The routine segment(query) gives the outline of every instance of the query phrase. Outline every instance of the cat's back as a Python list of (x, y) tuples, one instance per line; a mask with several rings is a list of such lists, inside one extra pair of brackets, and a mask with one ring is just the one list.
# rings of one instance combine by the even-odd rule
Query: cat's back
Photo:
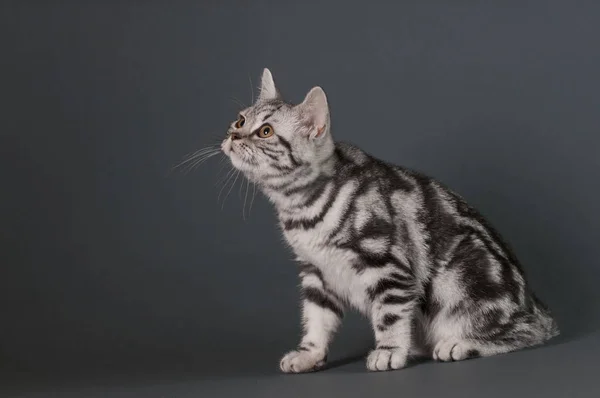
[[(454, 238), (467, 230), (475, 230), (493, 244), (499, 253), (520, 269), (520, 265), (509, 245), (481, 213), (467, 202), (462, 196), (438, 180), (419, 171), (382, 160), (349, 143), (336, 143), (336, 150), (341, 164), (339, 177), (341, 181), (355, 180), (360, 186), (358, 193), (364, 193), (353, 198), (359, 203), (367, 198), (369, 203), (379, 201), (387, 204), (396, 224), (414, 230), (413, 239), (419, 238), (429, 249), (434, 260), (452, 246)], [(363, 194), (369, 191), (369, 195)]]

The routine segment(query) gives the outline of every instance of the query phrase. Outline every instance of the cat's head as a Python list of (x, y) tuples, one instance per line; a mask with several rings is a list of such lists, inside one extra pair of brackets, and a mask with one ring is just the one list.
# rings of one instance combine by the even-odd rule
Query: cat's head
[(299, 167), (310, 166), (314, 168), (330, 156), (334, 149), (333, 141), (330, 132), (329, 110), (326, 95), (320, 87), (315, 87), (309, 91), (302, 103), (293, 105), (284, 101), (276, 87), (271, 72), (264, 68), (261, 81), (260, 93), (255, 103), (240, 112), (236, 120), (232, 122), (227, 132), (227, 136), (221, 145), (221, 149), (230, 159), (234, 167), (240, 170), (251, 180), (259, 182), (270, 176), (282, 176), (294, 172)]

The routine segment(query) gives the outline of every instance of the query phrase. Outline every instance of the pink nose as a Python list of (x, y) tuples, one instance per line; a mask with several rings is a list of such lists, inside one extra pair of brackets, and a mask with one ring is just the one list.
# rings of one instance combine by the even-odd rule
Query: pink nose
[(241, 136), (239, 134), (235, 133), (231, 133), (230, 136), (232, 140), (242, 139), (241, 138)]

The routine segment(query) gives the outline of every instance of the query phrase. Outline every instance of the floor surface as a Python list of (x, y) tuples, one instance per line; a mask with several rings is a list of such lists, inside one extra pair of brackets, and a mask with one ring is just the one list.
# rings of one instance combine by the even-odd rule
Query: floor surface
[(560, 337), (546, 346), (498, 356), (451, 363), (420, 362), (398, 371), (378, 373), (367, 372), (361, 355), (346, 357), (333, 357), (327, 369), (311, 374), (291, 375), (280, 374), (276, 367), (277, 361), (267, 350), (260, 355), (237, 352), (223, 353), (219, 363), (199, 365), (196, 369), (182, 369), (166, 372), (119, 371), (118, 373), (104, 372), (57, 377), (31, 377), (6, 373), (0, 396), (13, 398), (90, 397), (142, 397), (147, 398), (174, 397), (355, 397), (378, 396), (426, 397), (430, 396), (461, 397), (469, 396), (502, 397), (512, 396), (575, 397), (600, 397), (598, 358), (600, 354), (600, 332), (570, 340)]

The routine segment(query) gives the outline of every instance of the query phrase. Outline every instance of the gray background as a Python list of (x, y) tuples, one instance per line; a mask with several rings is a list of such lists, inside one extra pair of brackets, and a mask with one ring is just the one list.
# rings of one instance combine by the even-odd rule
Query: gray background
[[(252, 396), (489, 396), (596, 396), (600, 390), (596, 374), (600, 351), (599, 186), (600, 3), (596, 1), (334, 1), (147, 1), (99, 1), (3, 2), (0, 11), (0, 130), (1, 172), (0, 361), (2, 396), (141, 396), (145, 397)], [(546, 347), (495, 357), (450, 364), (419, 363), (399, 372), (367, 374), (362, 358), (373, 344), (368, 324), (355, 315), (349, 318), (332, 348), (331, 369), (308, 375), (279, 375), (279, 356), (296, 344), (299, 332), (296, 267), (278, 232), (271, 206), (259, 195), (245, 221), (238, 181), (221, 210), (218, 183), (228, 169), (215, 158), (189, 174), (169, 172), (186, 153), (215, 142), (237, 114), (233, 97), (248, 103), (264, 66), (270, 67), (285, 98), (297, 103), (314, 84), (323, 86), (331, 103), (333, 132), (337, 139), (351, 141), (379, 157), (429, 173), (462, 194), (496, 225), (522, 259), (534, 288), (555, 312), (564, 334)]]

